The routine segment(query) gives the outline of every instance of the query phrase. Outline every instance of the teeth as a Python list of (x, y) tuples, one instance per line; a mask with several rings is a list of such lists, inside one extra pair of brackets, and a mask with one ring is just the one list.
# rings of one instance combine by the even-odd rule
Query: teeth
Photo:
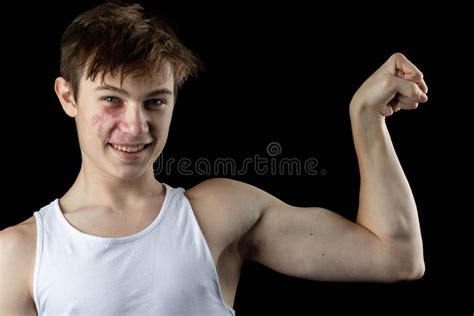
[(119, 145), (111, 144), (113, 147), (114, 148), (120, 151), (131, 153), (139, 152), (139, 151), (143, 150), (143, 149), (145, 145), (133, 146), (123, 146)]

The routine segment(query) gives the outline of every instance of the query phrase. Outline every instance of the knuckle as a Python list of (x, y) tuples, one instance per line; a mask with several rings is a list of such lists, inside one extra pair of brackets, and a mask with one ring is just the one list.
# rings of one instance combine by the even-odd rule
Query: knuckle
[(385, 76), (381, 78), (379, 82), (383, 90), (384, 90), (392, 92), (396, 92), (397, 90), (396, 84), (394, 80), (391, 78), (387, 76)]
[(398, 59), (405, 58), (405, 57), (402, 53), (398, 52), (395, 53), (391, 55), (391, 59)]
[(409, 89), (410, 96), (416, 97), (419, 96), (422, 92), (421, 90), (415, 82), (410, 82), (409, 87), (410, 85), (410, 91)]
[(419, 70), (415, 70), (415, 72), (412, 79), (410, 80), (413, 80), (415, 82), (421, 82), (423, 79), (423, 73), (420, 71)]

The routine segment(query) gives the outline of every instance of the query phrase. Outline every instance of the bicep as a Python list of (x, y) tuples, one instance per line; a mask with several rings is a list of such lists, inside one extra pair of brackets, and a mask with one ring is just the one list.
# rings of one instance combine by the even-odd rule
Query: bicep
[(385, 249), (378, 237), (364, 227), (350, 221), (335, 213), (323, 208), (303, 208), (293, 207), (275, 199), (263, 212), (252, 233), (251, 241), (255, 250), (249, 259), (254, 260), (279, 272), (292, 276), (308, 279), (324, 281), (388, 281), (386, 274), (387, 269), (390, 264), (388, 253), (390, 249)]

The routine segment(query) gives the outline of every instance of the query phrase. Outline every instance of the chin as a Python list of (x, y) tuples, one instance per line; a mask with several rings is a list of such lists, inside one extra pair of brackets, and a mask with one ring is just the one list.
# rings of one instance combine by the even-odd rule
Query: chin
[(121, 168), (121, 170), (115, 170), (115, 172), (110, 172), (111, 175), (117, 179), (126, 181), (135, 180), (140, 178), (144, 176), (146, 172), (146, 168), (136, 168), (131, 167), (133, 168)]

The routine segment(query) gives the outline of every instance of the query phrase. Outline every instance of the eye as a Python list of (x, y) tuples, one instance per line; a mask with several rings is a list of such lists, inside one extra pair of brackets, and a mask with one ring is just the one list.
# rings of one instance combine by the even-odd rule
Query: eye
[(151, 99), (146, 101), (145, 101), (144, 105), (151, 108), (157, 108), (167, 103), (166, 102), (166, 101), (162, 99)]
[(112, 96), (106, 96), (101, 99), (107, 103), (115, 104), (121, 101), (120, 100), (120, 99), (116, 97)]

